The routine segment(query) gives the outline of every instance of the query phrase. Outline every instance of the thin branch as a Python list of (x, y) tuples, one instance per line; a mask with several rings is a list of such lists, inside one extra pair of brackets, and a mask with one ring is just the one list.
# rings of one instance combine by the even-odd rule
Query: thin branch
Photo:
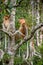
[[(11, 35), (13, 35), (9, 32), (5, 30), (1, 29), (0, 30), (1, 31), (3, 32), (11, 38)], [(0, 39), (1, 41), (2, 36)]]
[(12, 7), (16, 7), (20, 6), (23, 0), (21, 0), (17, 3), (19, 4), (17, 4)]
[(35, 32), (40, 28), (43, 27), (43, 23), (41, 23), (37, 25), (33, 28), (35, 29), (32, 29), (32, 31), (30, 35), (25, 37), (20, 43), (15, 46), (15, 51), (23, 44), (29, 40), (33, 37)]
[(12, 6), (11, 7), (4, 3), (4, 5), (7, 7), (4, 7), (9, 9), (12, 8), (19, 7), (23, 0), (20, 0), (16, 5)]
[[(25, 36), (18, 30), (13, 33), (9, 32), (6, 30), (0, 29), (0, 31), (4, 32), (4, 33), (10, 37), (13, 37), (17, 34), (21, 34), (19, 35)], [(3, 40), (4, 36), (3, 38), (1, 36), (0, 41), (1, 39), (2, 38)]]

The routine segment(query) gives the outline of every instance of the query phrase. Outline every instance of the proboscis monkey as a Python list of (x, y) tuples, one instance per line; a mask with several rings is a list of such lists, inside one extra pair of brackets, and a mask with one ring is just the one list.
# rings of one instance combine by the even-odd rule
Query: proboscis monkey
[(26, 35), (26, 28), (27, 28), (26, 24), (25, 19), (21, 19), (19, 20), (20, 26), (19, 31), (23, 34), (22, 37), (25, 37)]
[(20, 38), (18, 37), (24, 38), (27, 34), (27, 28), (26, 24), (25, 19), (21, 18), (23, 19), (19, 19), (20, 26), (18, 32), (19, 32), (19, 36), (18, 34), (16, 34), (16, 38)]
[(5, 15), (7, 16), (4, 16), (3, 20), (3, 24), (2, 25), (3, 29), (8, 31), (9, 32), (14, 33), (14, 25), (12, 21), (13, 20), (11, 20), (9, 15)]
[(2, 25), (3, 29), (8, 31), (10, 22), (10, 18), (9, 20), (10, 16), (9, 15), (5, 15), (7, 16), (4, 16)]

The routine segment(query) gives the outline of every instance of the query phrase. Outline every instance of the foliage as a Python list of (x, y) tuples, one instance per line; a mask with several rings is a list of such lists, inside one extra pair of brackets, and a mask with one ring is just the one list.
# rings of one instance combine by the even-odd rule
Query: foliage
[(43, 58), (43, 43), (40, 47), (39, 45), (39, 52)]
[(33, 64), (37, 65), (38, 61), (39, 58), (36, 56), (34, 56), (33, 59)]
[(42, 59), (41, 59), (37, 56), (33, 56), (33, 65), (35, 64), (36, 65), (43, 65), (43, 63)]
[(33, 64), (38, 65), (43, 65), (43, 43), (40, 47), (39, 45), (37, 49), (38, 53), (40, 53), (41, 57), (40, 59), (39, 56), (35, 56), (34, 54), (33, 59)]
[(22, 57), (14, 57), (14, 65), (18, 65), (23, 63), (23, 61)]
[(0, 61), (0, 65), (3, 65), (2, 60)]
[(8, 64), (10, 60), (11, 56), (7, 53), (6, 52), (3, 56), (3, 57), (2, 61), (6, 64)]

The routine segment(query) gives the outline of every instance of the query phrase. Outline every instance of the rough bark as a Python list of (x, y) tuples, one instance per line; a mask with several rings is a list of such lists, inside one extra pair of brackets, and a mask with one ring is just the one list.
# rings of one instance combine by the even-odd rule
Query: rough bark
[(42, 44), (43, 40), (43, 26), (40, 30), (40, 44)]
[[(39, 8), (39, 2), (41, 1), (37, 0), (36, 3), (37, 7), (36, 5), (36, 24), (39, 24), (40, 23), (40, 19)], [(37, 39), (37, 45), (39, 46), (40, 45), (39, 40), (39, 31), (38, 29), (36, 33)]]
[[(11, 40), (10, 48), (7, 50), (9, 51), (13, 54), (11, 54), (11, 58), (9, 64), (10, 65), (14, 65), (14, 52), (15, 40), (15, 36), (13, 36)], [(11, 16), (11, 20), (13, 27), (12, 32), (16, 31), (15, 30), (15, 15), (16, 9), (12, 8)], [(11, 4), (16, 4), (16, 0), (11, 0)]]

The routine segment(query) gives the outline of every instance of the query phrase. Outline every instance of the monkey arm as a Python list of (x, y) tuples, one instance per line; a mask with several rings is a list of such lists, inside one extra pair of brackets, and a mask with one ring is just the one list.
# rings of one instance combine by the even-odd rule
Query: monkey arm
[(5, 27), (3, 22), (2, 25), (2, 27), (5, 31)]
[(24, 37), (26, 36), (21, 32), (19, 30), (19, 34)]
[(26, 25), (26, 36), (28, 36), (28, 29)]
[(25, 36), (22, 32), (21, 33), (18, 29), (13, 35), (19, 34), (24, 37)]
[[(28, 36), (28, 29), (26, 25), (25, 27), (26, 31), (25, 29), (26, 36), (24, 33), (23, 35), (22, 28), (23, 27), (18, 28), (20, 29), (18, 30), (14, 33), (14, 35), (18, 34), (22, 37)], [(23, 30), (24, 32), (24, 29)]]
[(3, 30), (7, 30), (7, 27), (3, 22), (2, 25)]

